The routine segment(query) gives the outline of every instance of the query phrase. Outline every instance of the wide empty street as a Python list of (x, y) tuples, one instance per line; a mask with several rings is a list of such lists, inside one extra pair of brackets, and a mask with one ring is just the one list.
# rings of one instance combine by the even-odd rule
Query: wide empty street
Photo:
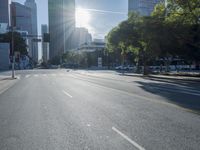
[[(196, 82), (179, 80), (163, 79), (136, 76), (128, 76), (112, 71), (63, 70), (41, 70), (19, 71), (16, 72), (17, 79), (5, 89), (0, 90), (0, 149), (3, 150), (200, 150), (200, 82)], [(11, 72), (3, 72), (1, 76), (8, 76)]]

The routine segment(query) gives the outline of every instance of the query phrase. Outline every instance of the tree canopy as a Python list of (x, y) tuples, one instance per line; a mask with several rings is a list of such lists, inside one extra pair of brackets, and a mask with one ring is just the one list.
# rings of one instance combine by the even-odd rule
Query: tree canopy
[[(27, 47), (25, 39), (23, 39), (23, 37), (19, 34), (21, 33), (15, 32), (13, 33), (14, 43), (14, 51), (16, 52), (20, 52), (20, 54), (25, 55), (27, 55), (28, 54), (27, 49)], [(9, 32), (4, 35), (4, 40), (5, 42), (9, 42), (12, 48), (12, 32)]]
[(109, 33), (107, 37), (107, 51), (112, 52), (118, 50), (120, 50), (122, 54), (127, 53), (131, 51), (138, 59), (144, 65), (153, 60), (160, 57), (164, 58), (173, 57), (177, 57), (185, 59), (189, 61), (200, 61), (200, 0), (168, 0), (167, 6), (163, 3), (157, 4), (151, 16), (141, 16), (136, 13), (130, 13), (128, 19), (122, 22), (116, 27), (112, 29)]

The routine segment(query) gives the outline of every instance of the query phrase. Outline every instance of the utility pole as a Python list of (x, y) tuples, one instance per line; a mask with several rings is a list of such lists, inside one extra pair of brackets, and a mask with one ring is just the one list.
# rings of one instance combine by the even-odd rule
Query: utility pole
[[(12, 56), (12, 79), (15, 79), (15, 63), (14, 48), (14, 29), (15, 23), (14, 18), (14, 14), (12, 14), (11, 21), (11, 31), (12, 35), (11, 44), (12, 48), (11, 46), (11, 56), (12, 54), (11, 58)], [(11, 13), (13, 13), (12, 11)]]
[(15, 79), (15, 62), (14, 49), (14, 27), (13, 26), (11, 27), (12, 33), (12, 42), (11, 46), (12, 44), (12, 49), (11, 53), (12, 57), (12, 79)]

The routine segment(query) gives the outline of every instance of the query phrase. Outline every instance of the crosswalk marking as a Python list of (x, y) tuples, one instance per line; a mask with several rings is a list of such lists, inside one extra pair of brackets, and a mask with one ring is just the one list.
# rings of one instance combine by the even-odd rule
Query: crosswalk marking
[(26, 75), (25, 79), (26, 78), (29, 78), (30, 76), (31, 75)]
[(61, 76), (65, 76), (65, 74), (61, 73), (62, 74), (58, 74)]
[(24, 75), (24, 78), (39, 77), (65, 77), (65, 74), (63, 73), (60, 73), (56, 74), (30, 74)]

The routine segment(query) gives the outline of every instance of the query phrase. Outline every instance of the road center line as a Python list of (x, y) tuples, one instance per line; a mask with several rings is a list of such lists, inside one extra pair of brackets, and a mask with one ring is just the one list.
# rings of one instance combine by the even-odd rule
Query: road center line
[(139, 150), (145, 150), (145, 148), (144, 148), (131, 139), (126, 135), (124, 134), (114, 127), (112, 127), (112, 130), (119, 134), (121, 136), (131, 144)]
[(62, 92), (69, 97), (72, 98), (72, 96), (67, 92), (63, 90)]

